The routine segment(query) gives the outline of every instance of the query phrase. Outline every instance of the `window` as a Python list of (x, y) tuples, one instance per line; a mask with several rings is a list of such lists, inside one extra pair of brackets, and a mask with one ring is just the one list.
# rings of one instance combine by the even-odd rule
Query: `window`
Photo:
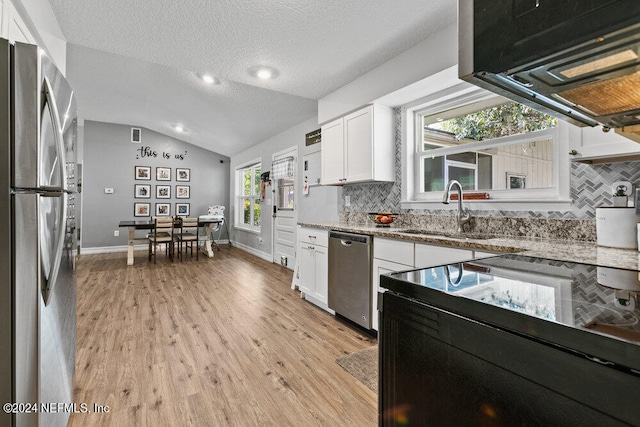
[(260, 229), (261, 213), (260, 197), (261, 191), (261, 163), (255, 163), (236, 170), (237, 176), (237, 187), (236, 226), (243, 228), (258, 230)]
[(288, 178), (282, 178), (277, 180), (278, 195), (277, 202), (277, 206), (278, 210), (294, 210), (294, 180), (293, 176)]
[(491, 200), (517, 200), (526, 201), (559, 198), (558, 147), (558, 122), (555, 118), (523, 105), (482, 91), (451, 98), (442, 102), (434, 101), (427, 107), (418, 106), (407, 110), (413, 115), (414, 141), (412, 184), (407, 187), (413, 189), (413, 194), (408, 194), (409, 200), (431, 202), (440, 201), (447, 182), (454, 179), (460, 182), (464, 190), (487, 193)]

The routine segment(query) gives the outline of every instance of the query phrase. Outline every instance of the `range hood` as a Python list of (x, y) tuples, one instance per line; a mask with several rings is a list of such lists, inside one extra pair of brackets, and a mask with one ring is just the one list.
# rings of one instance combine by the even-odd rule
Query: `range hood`
[(640, 0), (459, 0), (459, 78), (580, 126), (602, 126), (631, 134), (626, 135), (640, 143)]

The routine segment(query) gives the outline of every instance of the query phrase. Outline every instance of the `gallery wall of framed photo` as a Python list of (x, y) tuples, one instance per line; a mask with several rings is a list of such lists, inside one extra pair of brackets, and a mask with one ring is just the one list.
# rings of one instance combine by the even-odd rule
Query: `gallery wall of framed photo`
[(186, 200), (190, 199), (191, 168), (156, 166), (136, 165), (134, 169), (134, 186), (133, 191), (134, 195), (133, 212), (134, 217), (171, 216), (190, 216), (190, 203)]
[[(209, 206), (217, 204), (229, 206), (230, 192), (230, 158), (146, 128), (85, 120), (83, 129), (78, 129), (83, 137), (83, 201), (82, 248), (101, 248), (113, 246), (127, 246), (126, 230), (120, 229), (119, 237), (114, 235), (120, 221), (127, 220), (148, 221), (156, 215), (180, 216), (193, 216), (205, 215)], [(137, 143), (132, 142), (131, 127), (139, 128)]]

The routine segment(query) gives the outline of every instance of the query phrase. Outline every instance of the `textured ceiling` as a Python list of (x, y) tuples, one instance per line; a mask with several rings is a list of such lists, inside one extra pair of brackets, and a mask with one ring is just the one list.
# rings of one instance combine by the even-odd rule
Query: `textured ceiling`
[[(217, 1), (197, 0), (109, 0), (49, 0), (69, 45), (67, 74), (77, 93), (81, 119), (138, 125), (179, 138), (225, 155), (233, 155), (317, 114), (317, 100), (390, 59), (456, 20), (456, 0), (353, 0), (221, 0)], [(264, 64), (278, 70), (278, 78), (260, 82), (249, 74), (249, 68)], [(197, 74), (212, 74), (220, 84), (206, 86), (198, 79)], [(179, 122), (188, 132), (178, 136), (170, 127)]]

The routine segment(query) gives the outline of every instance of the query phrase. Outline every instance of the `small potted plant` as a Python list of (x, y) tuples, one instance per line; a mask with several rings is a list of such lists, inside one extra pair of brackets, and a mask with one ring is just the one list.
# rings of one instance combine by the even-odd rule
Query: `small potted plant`
[(627, 203), (628, 197), (624, 188), (618, 188), (614, 194), (613, 197), (613, 207), (627, 207)]

